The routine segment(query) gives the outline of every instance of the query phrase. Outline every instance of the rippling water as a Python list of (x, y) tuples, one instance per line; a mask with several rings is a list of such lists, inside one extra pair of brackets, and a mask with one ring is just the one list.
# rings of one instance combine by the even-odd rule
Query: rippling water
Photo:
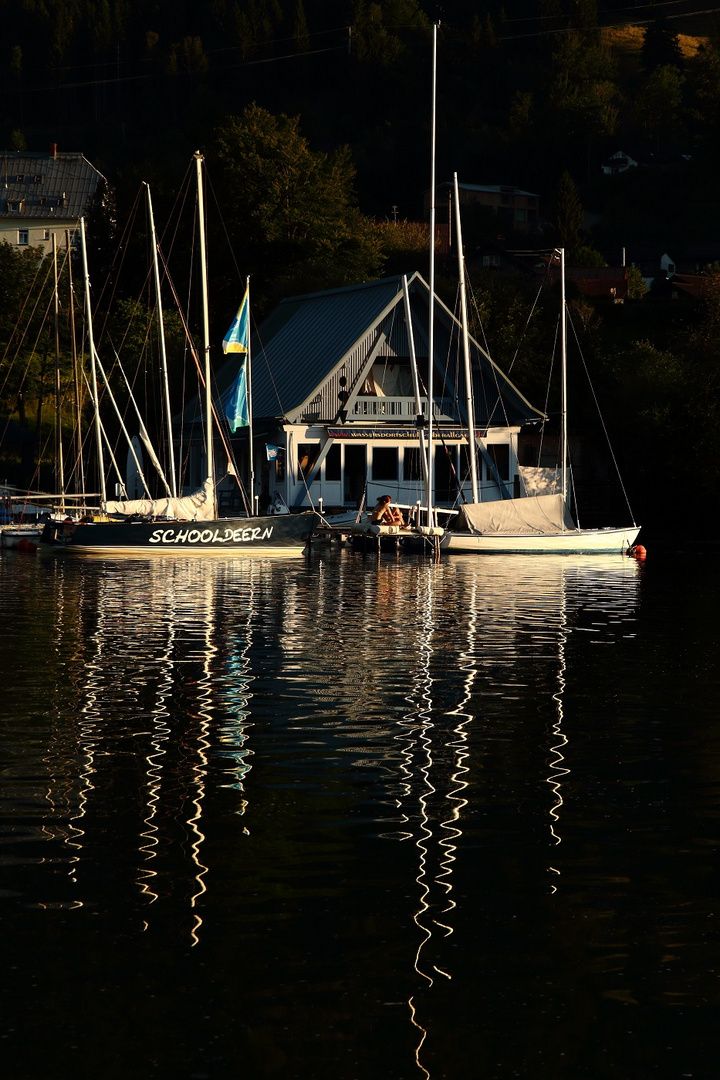
[(4, 955), (0, 1023), (3, 1080), (45, 1078), (286, 1078), (352, 1080), (584, 1077), (708, 1077), (717, 1074), (719, 755), (714, 562), (660, 554), (643, 564), (620, 557), (444, 557), (441, 562), (328, 551), (293, 560), (58, 560), (7, 553), (0, 562), (3, 604), (1, 666), (0, 912)]

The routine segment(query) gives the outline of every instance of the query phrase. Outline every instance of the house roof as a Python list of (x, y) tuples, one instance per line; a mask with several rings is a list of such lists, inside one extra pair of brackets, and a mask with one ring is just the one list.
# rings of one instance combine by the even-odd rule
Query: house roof
[[(537, 194), (526, 191), (510, 185), (486, 185), (463, 183), (458, 182), (458, 188), (462, 191), (487, 193), (496, 194), (511, 194), (539, 198)], [(454, 183), (447, 181), (438, 184), (438, 189), (454, 188)]]
[[(331, 374), (339, 369), (351, 354), (357, 354), (368, 335), (403, 312), (402, 278), (398, 276), (338, 289), (288, 298), (281, 302), (254, 335), (251, 349), (253, 413), (257, 419), (296, 416)], [(476, 404), (479, 425), (489, 421), (515, 424), (541, 419), (542, 413), (531, 406), (476, 342), (471, 340), (472, 361), (476, 372)], [(438, 336), (444, 332), (446, 339), (459, 333), (460, 325), (449, 310), (437, 299), (435, 313)], [(216, 380), (221, 396), (228, 392), (235, 379), (237, 360), (231, 359), (217, 374)], [(425, 313), (428, 309), (429, 287), (417, 272), (409, 280), (409, 289), (417, 304), (424, 302)], [(424, 326), (416, 327), (417, 351), (427, 355), (426, 347), (420, 341)], [(436, 369), (441, 350), (436, 340)]]
[[(613, 296), (617, 299), (623, 299), (627, 297), (629, 289), (627, 267), (583, 267), (565, 266), (565, 276), (567, 281), (572, 281), (582, 294), (590, 296)], [(559, 281), (561, 270), (555, 263), (548, 268), (549, 275), (552, 280)]]
[(2, 173), (0, 177), (0, 218), (6, 220), (44, 219), (63, 220), (76, 220), (85, 214), (103, 176), (81, 153), (55, 151), (47, 153), (16, 151), (2, 151)]

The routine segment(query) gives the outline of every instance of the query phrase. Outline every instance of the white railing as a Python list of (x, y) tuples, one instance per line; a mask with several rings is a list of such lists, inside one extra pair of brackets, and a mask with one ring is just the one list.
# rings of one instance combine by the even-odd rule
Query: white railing
[[(416, 420), (416, 405), (414, 397), (368, 397), (357, 397), (348, 413), (348, 419), (378, 419), (395, 420), (404, 422)], [(436, 404), (435, 416), (450, 419), (452, 415), (452, 399), (443, 399)], [(427, 415), (427, 399), (421, 399), (421, 404), (423, 415)]]

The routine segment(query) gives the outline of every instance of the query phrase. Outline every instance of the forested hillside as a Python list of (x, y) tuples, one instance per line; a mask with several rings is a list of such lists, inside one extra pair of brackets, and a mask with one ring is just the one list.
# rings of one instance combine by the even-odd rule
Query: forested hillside
[[(608, 249), (649, 240), (675, 253), (699, 241), (720, 239), (720, 138), (720, 41), (709, 18), (681, 16), (682, 4), (631, 9), (587, 0), (518, 0), (513, 4), (464, 0), (211, 0), (0, 0), (3, 31), (0, 47), (0, 138), (5, 148), (80, 150), (106, 176), (111, 192), (109, 221), (95, 223), (95, 242), (107, 262), (113, 237), (135, 200), (141, 179), (151, 182), (159, 221), (168, 214), (193, 152), (201, 149), (234, 247), (233, 259), (216, 266), (221, 310), (232, 310), (242, 275), (254, 274), (260, 313), (289, 292), (340, 284), (400, 269), (425, 269), (427, 257), (413, 223), (423, 218), (423, 192), (429, 185), (432, 24), (438, 22), (437, 177), (481, 184), (508, 184), (539, 194), (543, 229), (536, 246), (562, 242), (576, 260), (601, 263)], [(643, 476), (680, 475), (679, 446), (690, 455), (692, 467), (717, 483), (717, 314), (710, 289), (706, 300), (668, 310), (669, 301), (646, 295), (615, 310), (575, 298), (581, 332), (613, 402), (611, 425), (625, 440), (626, 457), (642, 447)], [(533, 298), (525, 282), (473, 272), (490, 348), (507, 367), (517, 349)], [(611, 178), (602, 174), (601, 163), (619, 150), (653, 155), (653, 164)], [(535, 392), (537, 337), (524, 338), (520, 370)], [(466, 237), (468, 254), (493, 235), (493, 222), (470, 222)], [(9, 298), (19, 291), (5, 283), (2, 324), (15, 326)], [(5, 393), (2, 412), (13, 413), (15, 404)]]

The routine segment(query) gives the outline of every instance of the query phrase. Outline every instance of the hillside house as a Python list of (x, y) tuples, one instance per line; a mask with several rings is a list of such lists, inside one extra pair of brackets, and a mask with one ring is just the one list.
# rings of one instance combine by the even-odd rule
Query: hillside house
[(0, 197), (0, 241), (6, 241), (14, 247), (39, 246), (47, 253), (52, 250), (52, 235), (56, 234), (58, 246), (64, 246), (66, 231), (70, 231), (72, 240), (80, 218), (86, 215), (103, 177), (80, 153), (60, 152), (54, 144), (48, 153), (17, 151), (3, 151)]
[[(478, 206), (491, 210), (495, 215), (501, 228), (511, 232), (528, 233), (536, 231), (539, 221), (539, 196), (512, 186), (496, 185), (482, 185), (459, 183), (458, 188), (461, 208), (465, 207)], [(454, 186), (450, 181), (436, 186), (436, 211), (439, 216), (446, 215), (450, 217), (452, 210)], [(424, 207), (426, 215), (430, 212), (431, 191), (427, 190), (424, 194)]]

